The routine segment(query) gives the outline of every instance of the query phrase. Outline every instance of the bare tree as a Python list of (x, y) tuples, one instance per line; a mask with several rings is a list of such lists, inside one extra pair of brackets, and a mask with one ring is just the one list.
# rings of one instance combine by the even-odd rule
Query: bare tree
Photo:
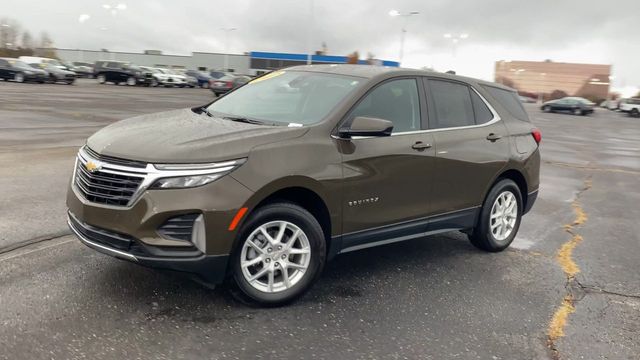
[(34, 47), (33, 38), (29, 31), (25, 30), (22, 34), (21, 41), (21, 47), (24, 49), (31, 49)]

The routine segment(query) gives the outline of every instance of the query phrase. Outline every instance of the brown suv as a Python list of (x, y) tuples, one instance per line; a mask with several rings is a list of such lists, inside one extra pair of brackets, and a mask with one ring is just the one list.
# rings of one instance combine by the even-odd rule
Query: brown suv
[(326, 261), (341, 253), (454, 230), (466, 232), (474, 246), (487, 251), (504, 250), (515, 238), (522, 217), (535, 202), (539, 183), (539, 131), (533, 127), (514, 90), (492, 83), (442, 73), (357, 65), (315, 65), (289, 68), (264, 75), (203, 107), (136, 117), (110, 125), (93, 135), (79, 151), (67, 201), (69, 225), (84, 244), (100, 252), (141, 264), (187, 272), (212, 285), (227, 280), (241, 290), (240, 294), (263, 304), (281, 304), (300, 296), (318, 278)]

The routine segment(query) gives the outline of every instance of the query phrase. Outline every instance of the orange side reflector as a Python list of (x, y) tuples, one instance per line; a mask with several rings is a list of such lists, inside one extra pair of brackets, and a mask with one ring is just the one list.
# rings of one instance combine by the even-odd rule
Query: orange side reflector
[(228, 228), (229, 232), (230, 231), (236, 230), (235, 229), (242, 218), (247, 211), (249, 209), (246, 207), (242, 207), (244, 208), (240, 208), (234, 217)]

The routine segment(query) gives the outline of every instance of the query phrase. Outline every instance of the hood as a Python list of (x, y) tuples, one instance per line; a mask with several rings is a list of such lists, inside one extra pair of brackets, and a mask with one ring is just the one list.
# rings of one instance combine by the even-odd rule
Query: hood
[(112, 124), (98, 131), (87, 140), (87, 145), (96, 152), (102, 155), (154, 163), (197, 163), (223, 161), (247, 156), (251, 149), (257, 146), (302, 136), (309, 129), (298, 127), (272, 126), (258, 125), (236, 122), (195, 113), (190, 108), (135, 117)]

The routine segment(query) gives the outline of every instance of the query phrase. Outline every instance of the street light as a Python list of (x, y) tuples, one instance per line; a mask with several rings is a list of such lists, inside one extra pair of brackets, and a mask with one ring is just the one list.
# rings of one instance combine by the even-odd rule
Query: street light
[(539, 88), (539, 98), (538, 100), (541, 104), (543, 101), (543, 94), (545, 82), (544, 79), (547, 74), (543, 72), (544, 73), (540, 73), (541, 80)]
[(399, 55), (399, 63), (401, 64), (403, 59), (404, 41), (406, 32), (407, 32), (406, 28), (407, 22), (409, 17), (413, 15), (417, 15), (420, 13), (417, 11), (413, 11), (405, 13), (402, 13), (397, 10), (391, 10), (388, 14), (392, 17), (400, 17), (404, 18), (401, 31), (401, 39)]
[(470, 35), (466, 33), (456, 34), (446, 33), (442, 36), (447, 39), (450, 39), (452, 44), (452, 57), (456, 58), (457, 50), (457, 44), (462, 40), (466, 40), (469, 36)]
[(118, 3), (117, 5), (105, 4), (102, 5), (102, 6), (105, 10), (110, 11), (113, 16), (114, 16), (117, 14), (118, 10), (125, 10), (127, 9), (127, 5), (123, 3)]
[(234, 31), (238, 29), (236, 28), (220, 28), (221, 31), (222, 29), (225, 33), (225, 45), (224, 66), (224, 72), (228, 71), (229, 65), (229, 54), (228, 56), (229, 48), (229, 35), (231, 31)]

